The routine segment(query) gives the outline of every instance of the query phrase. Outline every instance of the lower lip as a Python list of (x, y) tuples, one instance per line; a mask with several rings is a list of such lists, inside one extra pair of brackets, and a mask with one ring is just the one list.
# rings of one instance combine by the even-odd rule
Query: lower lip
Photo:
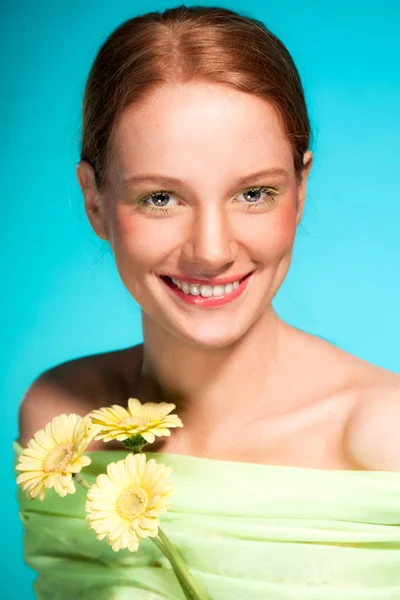
[(244, 279), (239, 285), (237, 289), (228, 294), (218, 297), (210, 296), (212, 297), (195, 296), (191, 294), (186, 294), (167, 279), (160, 278), (163, 283), (183, 301), (188, 304), (204, 307), (218, 307), (230, 303), (241, 295), (249, 284), (251, 278), (252, 280), (253, 273), (252, 273)]

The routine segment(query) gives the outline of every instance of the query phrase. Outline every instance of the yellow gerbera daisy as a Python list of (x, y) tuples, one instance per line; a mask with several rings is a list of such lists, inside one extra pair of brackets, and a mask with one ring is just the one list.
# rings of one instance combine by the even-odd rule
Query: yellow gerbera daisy
[(142, 538), (157, 536), (159, 524), (158, 517), (168, 510), (168, 497), (174, 490), (173, 486), (167, 479), (172, 472), (172, 468), (158, 463), (152, 458), (147, 463), (145, 454), (135, 454), (129, 453), (126, 458), (115, 463), (107, 464), (107, 474), (100, 474), (88, 492), (86, 504), (87, 519), (90, 528), (96, 532), (97, 539), (101, 540), (107, 537), (107, 541), (115, 551), (126, 548), (133, 552), (137, 550)]
[(39, 500), (44, 499), (46, 489), (53, 488), (61, 496), (65, 496), (69, 493), (75, 493), (76, 489), (71, 474), (80, 472), (82, 468), (91, 463), (91, 459), (87, 456), (81, 456), (99, 429), (94, 427), (89, 417), (82, 417), (73, 413), (68, 415), (64, 414), (56, 417), (42, 429), (38, 431), (28, 443), (26, 448), (20, 457), (16, 469), (24, 472), (17, 477), (17, 483), (26, 491), (28, 496), (32, 499), (38, 496)]
[(156, 436), (170, 436), (171, 433), (168, 428), (175, 427), (184, 427), (181, 419), (176, 415), (169, 415), (176, 405), (163, 402), (159, 403), (148, 402), (143, 404), (137, 399), (129, 397), (127, 409), (117, 405), (92, 411), (89, 415), (92, 419), (93, 423), (99, 425), (99, 432), (95, 440), (103, 439), (106, 442), (116, 439), (116, 440), (123, 441), (130, 437), (140, 434), (148, 443), (153, 443)]

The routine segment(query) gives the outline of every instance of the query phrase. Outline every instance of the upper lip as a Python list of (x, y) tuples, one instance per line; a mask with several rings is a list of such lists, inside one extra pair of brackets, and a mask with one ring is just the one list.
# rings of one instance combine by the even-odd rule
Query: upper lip
[(184, 276), (171, 274), (163, 274), (160, 276), (167, 276), (172, 279), (174, 279), (192, 284), (207, 285), (213, 286), (224, 285), (238, 281), (247, 275), (248, 275), (252, 272), (247, 272), (247, 273), (221, 278), (204, 279), (196, 278), (192, 278)]

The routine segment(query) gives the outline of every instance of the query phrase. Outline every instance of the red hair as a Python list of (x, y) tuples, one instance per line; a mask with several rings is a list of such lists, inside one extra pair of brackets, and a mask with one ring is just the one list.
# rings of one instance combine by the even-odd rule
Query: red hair
[(91, 164), (94, 169), (97, 187), (101, 191), (105, 186), (108, 164), (115, 127), (125, 108), (143, 99), (160, 86), (197, 81), (222, 84), (264, 99), (274, 106), (280, 116), (285, 132), (292, 146), (296, 175), (300, 179), (303, 168), (303, 156), (310, 143), (310, 124), (300, 77), (292, 58), (285, 46), (262, 22), (239, 14), (226, 8), (181, 5), (164, 11), (146, 13), (124, 22), (108, 37), (98, 52), (91, 69), (84, 92), (81, 155), (81, 159)]

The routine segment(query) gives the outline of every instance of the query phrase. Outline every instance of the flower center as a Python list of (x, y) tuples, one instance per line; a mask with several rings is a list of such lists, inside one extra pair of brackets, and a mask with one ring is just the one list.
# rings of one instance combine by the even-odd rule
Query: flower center
[(122, 518), (129, 520), (131, 520), (139, 516), (144, 513), (148, 505), (148, 497), (144, 489), (137, 486), (133, 486), (121, 494), (118, 499), (116, 505), (117, 511)]
[(50, 451), (43, 463), (43, 471), (48, 472), (63, 471), (65, 467), (70, 461), (73, 454), (73, 444), (65, 444), (56, 447)]

